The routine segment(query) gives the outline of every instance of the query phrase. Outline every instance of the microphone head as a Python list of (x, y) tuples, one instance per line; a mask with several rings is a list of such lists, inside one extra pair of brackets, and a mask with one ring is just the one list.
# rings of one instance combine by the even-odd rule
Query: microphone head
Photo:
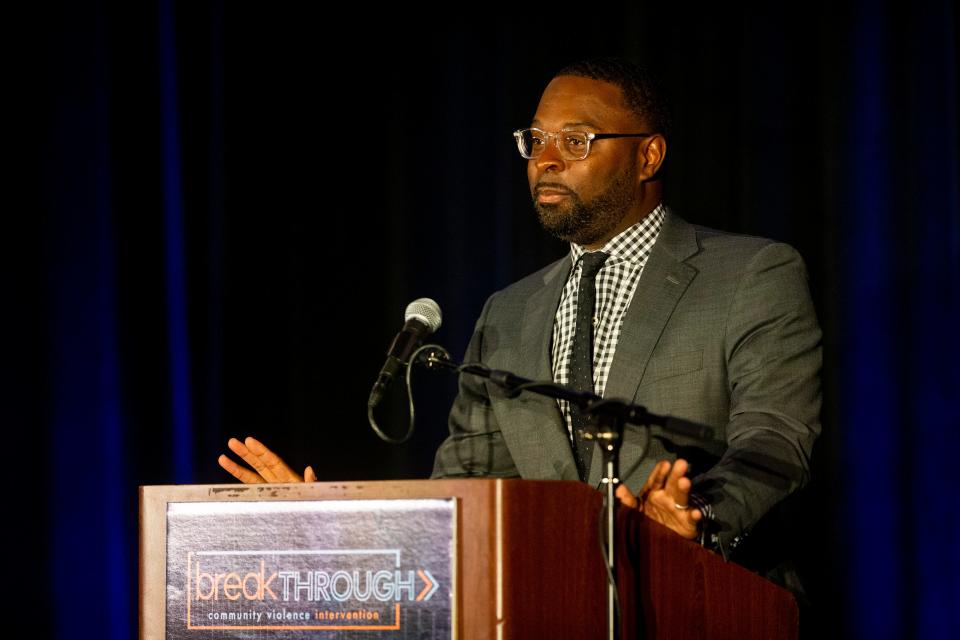
[(429, 298), (420, 298), (412, 302), (406, 307), (405, 314), (405, 323), (415, 318), (427, 326), (427, 334), (432, 334), (440, 328), (442, 321), (442, 315), (438, 304), (433, 300)]

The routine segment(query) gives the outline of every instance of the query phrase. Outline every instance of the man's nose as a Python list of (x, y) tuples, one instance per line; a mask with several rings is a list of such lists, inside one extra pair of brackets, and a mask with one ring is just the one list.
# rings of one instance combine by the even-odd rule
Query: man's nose
[(551, 171), (552, 172), (565, 170), (566, 162), (562, 157), (556, 143), (556, 139), (550, 138), (544, 148), (542, 154), (534, 159), (538, 171), (543, 172)]

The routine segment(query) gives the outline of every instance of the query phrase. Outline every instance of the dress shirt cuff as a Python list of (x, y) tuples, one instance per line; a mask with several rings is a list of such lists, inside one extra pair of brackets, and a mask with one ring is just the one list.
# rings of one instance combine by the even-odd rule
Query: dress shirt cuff
[(694, 493), (690, 493), (688, 499), (689, 503), (699, 509), (702, 515), (699, 525), (699, 531), (697, 539), (700, 545), (713, 551), (719, 551), (726, 560), (726, 555), (719, 538), (715, 532), (714, 512), (711, 504), (708, 503), (705, 498), (698, 494)]

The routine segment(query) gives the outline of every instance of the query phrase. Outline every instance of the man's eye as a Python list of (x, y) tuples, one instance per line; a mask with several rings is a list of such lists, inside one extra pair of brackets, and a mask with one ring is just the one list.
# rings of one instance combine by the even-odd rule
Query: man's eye
[(580, 136), (566, 136), (566, 144), (571, 147), (581, 146), (585, 144), (585, 139)]
[(542, 145), (544, 144), (544, 140), (540, 137), (536, 135), (531, 135), (531, 143), (535, 145)]

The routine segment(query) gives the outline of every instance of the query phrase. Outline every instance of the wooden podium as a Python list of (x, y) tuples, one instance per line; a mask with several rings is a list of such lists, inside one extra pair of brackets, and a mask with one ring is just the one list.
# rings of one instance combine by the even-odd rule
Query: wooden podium
[[(454, 505), (454, 568), (451, 575), (456, 584), (452, 620), (454, 638), (553, 638), (602, 639), (605, 633), (605, 573), (599, 540), (601, 495), (586, 485), (574, 482), (472, 479), (381, 482), (316, 483), (293, 485), (235, 485), (152, 486), (140, 488), (140, 638), (147, 640), (166, 638), (169, 593), (167, 557), (168, 508), (169, 504), (289, 501), (341, 501), (445, 499)], [(797, 638), (798, 614), (792, 594), (647, 520), (640, 514), (623, 508), (618, 516), (619, 556), (618, 582), (622, 612), (622, 638)], [(286, 637), (333, 638), (330, 631), (294, 633)], [(396, 634), (365, 631), (363, 637), (401, 637)], [(177, 637), (225, 637), (199, 634)], [(352, 637), (348, 630), (335, 637)]]

